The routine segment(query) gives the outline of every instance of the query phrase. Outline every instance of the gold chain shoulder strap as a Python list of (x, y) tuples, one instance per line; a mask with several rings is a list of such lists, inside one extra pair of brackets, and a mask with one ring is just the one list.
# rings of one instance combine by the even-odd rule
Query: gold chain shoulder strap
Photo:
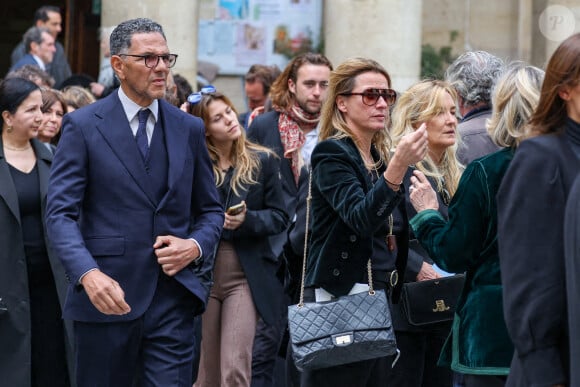
[[(301, 284), (299, 302), (296, 306), (301, 307), (304, 305), (304, 299), (305, 277), (306, 273), (308, 240), (309, 229), (310, 213), (312, 194), (312, 168), (310, 167), (308, 171), (309, 175), (308, 192), (306, 200), (306, 219), (305, 223), (306, 225), (304, 243), (303, 263), (302, 267)], [(375, 294), (372, 277), (372, 266), (370, 258), (367, 262), (367, 270), (369, 290), (369, 294), (373, 295)]]

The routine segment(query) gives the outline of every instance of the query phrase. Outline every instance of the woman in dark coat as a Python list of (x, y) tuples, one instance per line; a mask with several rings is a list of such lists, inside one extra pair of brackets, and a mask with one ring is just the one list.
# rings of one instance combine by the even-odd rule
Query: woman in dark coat
[[(395, 103), (396, 93), (391, 88), (391, 80), (385, 69), (375, 61), (363, 58), (354, 58), (341, 63), (331, 74), (327, 100), (322, 110), (320, 141), (313, 151), (311, 159), (312, 167), (312, 227), (307, 265), (306, 285), (309, 295), (304, 297), (306, 301), (323, 300), (322, 296), (343, 296), (367, 283), (367, 261), (371, 259), (375, 289), (387, 289), (397, 261), (397, 245), (390, 237), (387, 245), (388, 224), (394, 210), (401, 204), (404, 194), (401, 184), (408, 166), (421, 160), (427, 153), (427, 136), (424, 126), (404, 137), (391, 158), (389, 136), (387, 128), (389, 121), (389, 106)], [(387, 386), (392, 359), (387, 357), (303, 372), (302, 387), (345, 386)], [(400, 250), (406, 256), (406, 234)]]
[(46, 193), (52, 156), (50, 151), (39, 141), (35, 139), (42, 120), (42, 98), (40, 89), (32, 82), (19, 78), (4, 80), (0, 87), (0, 111), (2, 115), (2, 124), (0, 144), (0, 247), (0, 359), (0, 374), (3, 385), (23, 387), (36, 386), (69, 386), (69, 374), (72, 370), (72, 363), (67, 363), (67, 355), (72, 355), (71, 346), (72, 332), (66, 331), (61, 315), (67, 284), (64, 271), (59, 260), (51, 254), (45, 235), (44, 224)]
[[(437, 80), (426, 80), (413, 85), (401, 95), (393, 111), (393, 124), (390, 134), (395, 138), (395, 142), (404, 134), (412, 132), (424, 123), (428, 134), (428, 153), (425, 159), (416, 163), (414, 168), (410, 168), (405, 177), (404, 182), (405, 188), (409, 187), (413, 169), (419, 170), (428, 176), (429, 181), (437, 193), (438, 202), (436, 209), (443, 218), (447, 218), (447, 209), (451, 198), (455, 193), (463, 168), (456, 158), (457, 144), (457, 122), (456, 111), (457, 95), (454, 88), (448, 83)], [(393, 309), (393, 318), (398, 347), (401, 351), (401, 357), (393, 368), (392, 384), (401, 387), (452, 387), (452, 374), (448, 368), (437, 366), (437, 360), (451, 327), (450, 321), (428, 324), (421, 326), (411, 324), (405, 317), (401, 307)], [(413, 282), (435, 279), (441, 276), (434, 265), (429, 253), (423, 249), (411, 232), (407, 265), (404, 282)], [(409, 219), (416, 213), (406, 195), (407, 215)]]
[(567, 199), (573, 183), (580, 171), (580, 34), (575, 34), (561, 43), (552, 56), (547, 66), (538, 106), (530, 120), (530, 128), (533, 138), (522, 141), (502, 181), (498, 194), (498, 240), (503, 289), (504, 313), (508, 332), (515, 346), (515, 351), (507, 383), (509, 387), (569, 385), (570, 366), (568, 320), (566, 293), (566, 275), (564, 257), (564, 221)]
[[(566, 281), (567, 285), (568, 317), (568, 324), (570, 335), (570, 364), (579, 364), (580, 360), (580, 337), (578, 331), (580, 324), (580, 304), (578, 301), (580, 298), (580, 283), (577, 278), (580, 278), (580, 177), (577, 177), (569, 195), (568, 202), (566, 209), (564, 232)], [(580, 385), (580, 367), (571, 367), (569, 386), (575, 386)]]
[(276, 274), (278, 256), (272, 251), (269, 238), (286, 230), (288, 219), (282, 193), (279, 164), (280, 160), (268, 149), (247, 141), (242, 127), (239, 123), (231, 101), (220, 92), (193, 93), (188, 99), (190, 112), (204, 120), (207, 146), (214, 165), (214, 176), (226, 212), (223, 232), (216, 254), (214, 280), (207, 308), (202, 317), (202, 344), (199, 376), (195, 386), (249, 386), (251, 381), (251, 367), (253, 343), (257, 322), (260, 317), (268, 324), (274, 325), (280, 317), (279, 306), (282, 302), (283, 288)]

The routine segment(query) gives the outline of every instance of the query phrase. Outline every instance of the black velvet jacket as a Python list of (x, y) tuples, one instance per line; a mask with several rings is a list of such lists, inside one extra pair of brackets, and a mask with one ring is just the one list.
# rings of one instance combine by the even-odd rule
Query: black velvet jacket
[[(355, 283), (365, 283), (366, 264), (369, 258), (373, 255), (373, 235), (384, 225), (389, 215), (404, 197), (403, 189), (395, 193), (386, 183), (381, 175), (385, 167), (378, 170), (380, 178), (373, 184), (359, 152), (351, 139), (346, 138), (340, 140), (332, 139), (321, 142), (314, 149), (311, 160), (312, 170), (311, 232), (307, 266), (306, 286), (321, 287), (336, 296), (346, 295)], [(404, 259), (397, 258), (397, 268), (402, 272), (406, 263), (406, 254)], [(399, 243), (399, 254), (408, 250)], [(407, 233), (399, 240), (409, 239)]]

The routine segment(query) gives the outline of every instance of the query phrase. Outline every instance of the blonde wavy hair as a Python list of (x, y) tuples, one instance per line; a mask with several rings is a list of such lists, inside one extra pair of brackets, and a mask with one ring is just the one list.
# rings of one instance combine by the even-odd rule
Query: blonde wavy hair
[[(442, 111), (445, 95), (450, 95), (455, 103), (457, 102), (457, 94), (454, 88), (448, 82), (437, 80), (424, 80), (410, 87), (398, 100), (393, 110), (392, 118), (393, 122), (391, 132), (395, 146), (405, 134), (413, 132), (423, 123), (438, 115)], [(434, 178), (437, 183), (437, 188), (440, 192), (443, 188), (443, 178), (445, 182), (445, 187), (452, 197), (455, 193), (464, 167), (458, 162), (456, 155), (459, 139), (457, 135), (455, 145), (446, 148), (441, 161), (438, 165), (428, 154), (423, 160), (415, 164), (415, 167), (426, 175)]]
[[(385, 69), (377, 62), (371, 59), (357, 57), (348, 59), (339, 65), (330, 75), (327, 99), (322, 108), (321, 113), (319, 140), (322, 141), (331, 138), (339, 139), (346, 138), (351, 138), (355, 143), (360, 152), (363, 152), (351, 130), (348, 126), (342, 112), (338, 108), (336, 101), (339, 95), (352, 92), (355, 86), (356, 77), (364, 73), (372, 72), (382, 74), (386, 79), (390, 88), (391, 86), (391, 78)], [(373, 137), (372, 142), (379, 154), (382, 162), (387, 163), (390, 156), (391, 141), (388, 130), (388, 121), (384, 129), (377, 132)], [(366, 166), (371, 168), (376, 166)]]
[(521, 141), (529, 135), (528, 121), (538, 105), (544, 75), (544, 71), (536, 67), (518, 61), (510, 64), (494, 86), (492, 97), (492, 114), (486, 125), (487, 130), (494, 143), (501, 147), (517, 147)]
[[(248, 140), (244, 130), (242, 129), (241, 134), (233, 143), (230, 155), (228, 157), (234, 167), (234, 172), (231, 182), (231, 188), (236, 195), (239, 195), (241, 190), (243, 190), (245, 185), (251, 185), (259, 183), (256, 179), (261, 168), (260, 155), (261, 152), (276, 156), (270, 149), (254, 143)], [(233, 110), (237, 116), (237, 112), (229, 98), (218, 92), (214, 92), (207, 94), (203, 94), (201, 101), (193, 105), (189, 104), (189, 112), (194, 115), (202, 119), (206, 128), (211, 124), (208, 106), (213, 102), (217, 100), (221, 100)], [(219, 167), (219, 152), (212, 142), (211, 137), (206, 136), (206, 144), (211, 159), (215, 182), (218, 187), (224, 183), (224, 173)]]

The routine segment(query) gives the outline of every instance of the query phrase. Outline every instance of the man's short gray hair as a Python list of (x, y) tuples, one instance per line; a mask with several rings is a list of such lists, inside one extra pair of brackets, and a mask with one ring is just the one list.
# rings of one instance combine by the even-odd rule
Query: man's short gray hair
[(23, 42), (26, 52), (29, 53), (31, 52), (31, 44), (34, 43), (41, 44), (43, 40), (42, 34), (45, 33), (50, 34), (49, 30), (44, 27), (37, 27), (35, 26), (28, 29), (23, 36)]
[(451, 83), (463, 100), (466, 106), (473, 106), (482, 102), (489, 105), (491, 104), (491, 94), (494, 83), (503, 70), (503, 61), (499, 58), (485, 51), (473, 51), (464, 53), (449, 66), (445, 74), (446, 80)]
[(119, 24), (112, 32), (110, 38), (110, 49), (111, 55), (117, 55), (127, 53), (131, 45), (131, 40), (134, 34), (141, 33), (160, 33), (166, 41), (166, 38), (161, 25), (150, 19), (144, 18), (138, 18), (125, 21)]

